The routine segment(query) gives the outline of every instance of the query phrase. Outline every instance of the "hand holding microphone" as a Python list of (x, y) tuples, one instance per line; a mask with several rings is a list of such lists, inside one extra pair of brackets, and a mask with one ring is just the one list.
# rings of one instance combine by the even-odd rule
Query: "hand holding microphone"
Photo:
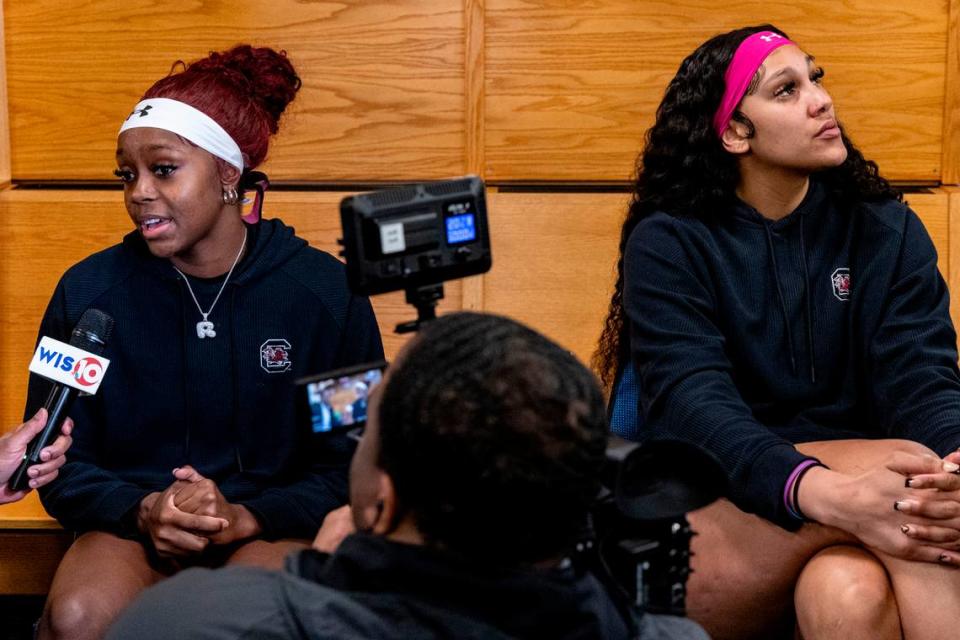
[(8, 479), (6, 494), (14, 500), (19, 492), (25, 492), (29, 487), (29, 468), (44, 462), (43, 450), (59, 437), (74, 399), (82, 392), (91, 394), (96, 392), (109, 363), (101, 354), (113, 328), (113, 320), (108, 314), (96, 309), (89, 309), (84, 312), (72, 333), (69, 345), (46, 337), (42, 338), (30, 366), (30, 371), (55, 382), (44, 407), (47, 417), (45, 424), (33, 438), (25, 449), (19, 466)]
[(30, 488), (37, 488), (46, 484), (56, 478), (59, 469), (65, 462), (65, 453), (72, 443), (70, 435), (72, 428), (72, 421), (68, 418), (64, 421), (60, 435), (53, 444), (41, 450), (40, 455), (41, 462), (27, 469), (29, 488), (17, 491), (11, 490), (7, 482), (23, 459), (31, 440), (44, 429), (47, 421), (46, 409), (40, 409), (32, 418), (4, 436), (0, 437), (0, 504), (14, 502), (24, 497)]

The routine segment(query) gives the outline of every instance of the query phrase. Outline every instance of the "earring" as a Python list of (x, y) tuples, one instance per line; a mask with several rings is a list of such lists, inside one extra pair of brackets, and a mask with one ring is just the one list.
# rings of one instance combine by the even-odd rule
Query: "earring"
[(238, 204), (239, 200), (239, 196), (238, 192), (236, 188), (232, 186), (227, 186), (222, 191), (222, 200), (225, 205), (234, 205)]

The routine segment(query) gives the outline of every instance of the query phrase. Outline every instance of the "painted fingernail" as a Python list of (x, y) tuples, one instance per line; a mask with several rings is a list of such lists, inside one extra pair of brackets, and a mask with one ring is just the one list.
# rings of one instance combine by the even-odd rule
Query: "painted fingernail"
[(948, 472), (954, 473), (960, 470), (960, 466), (955, 463), (949, 462), (943, 462), (943, 469)]
[(914, 480), (912, 477), (908, 477), (905, 481), (905, 487), (909, 488), (912, 487)]
[(902, 506), (903, 506), (903, 501), (895, 501), (893, 507), (895, 511), (900, 511)]
[(952, 558), (949, 556), (945, 554), (941, 554), (939, 557), (939, 562), (943, 564), (952, 564), (953, 562)]
[(910, 535), (910, 529), (909, 525), (905, 524), (904, 524), (900, 526), (900, 531), (906, 535)]

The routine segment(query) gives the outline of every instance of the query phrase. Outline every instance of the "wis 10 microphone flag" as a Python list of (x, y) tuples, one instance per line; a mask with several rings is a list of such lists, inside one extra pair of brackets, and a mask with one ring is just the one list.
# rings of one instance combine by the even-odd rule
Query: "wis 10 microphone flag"
[(109, 365), (109, 360), (101, 356), (112, 331), (114, 322), (111, 316), (97, 309), (89, 309), (83, 313), (72, 333), (69, 344), (46, 337), (42, 337), (29, 368), (31, 372), (53, 381), (53, 386), (45, 404), (48, 416), (45, 427), (28, 445), (23, 460), (8, 482), (9, 489), (16, 491), (28, 488), (29, 478), (26, 469), (40, 462), (40, 452), (58, 436), (74, 400), (79, 395), (90, 395), (95, 394)]

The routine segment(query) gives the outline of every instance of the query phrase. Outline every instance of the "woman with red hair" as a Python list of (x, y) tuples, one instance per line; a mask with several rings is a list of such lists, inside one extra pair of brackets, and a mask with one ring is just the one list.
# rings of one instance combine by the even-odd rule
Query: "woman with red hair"
[[(281, 115), (300, 87), (300, 80), (285, 53), (243, 45), (195, 62), (155, 83), (123, 122), (118, 138), (116, 175), (123, 184), (125, 205), (135, 228), (117, 245), (75, 264), (61, 279), (42, 322), (40, 334), (64, 338), (86, 308), (98, 308), (115, 318), (114, 335), (104, 354), (112, 364), (97, 396), (76, 403), (73, 456), (41, 495), (46, 510), (78, 535), (57, 571), (39, 628), (41, 638), (99, 638), (115, 616), (139, 591), (185, 566), (242, 563), (276, 566), (288, 550), (312, 538), (326, 513), (346, 501), (345, 465), (352, 450), (347, 440), (335, 437), (315, 440), (296, 425), (293, 378), (382, 357), (380, 334), (368, 300), (350, 295), (341, 263), (311, 247), (278, 219), (260, 219), (267, 177), (258, 172)], [(46, 383), (33, 379), (27, 407), (32, 412), (44, 399)], [(246, 190), (255, 192), (252, 210), (244, 219), (241, 204)]]

